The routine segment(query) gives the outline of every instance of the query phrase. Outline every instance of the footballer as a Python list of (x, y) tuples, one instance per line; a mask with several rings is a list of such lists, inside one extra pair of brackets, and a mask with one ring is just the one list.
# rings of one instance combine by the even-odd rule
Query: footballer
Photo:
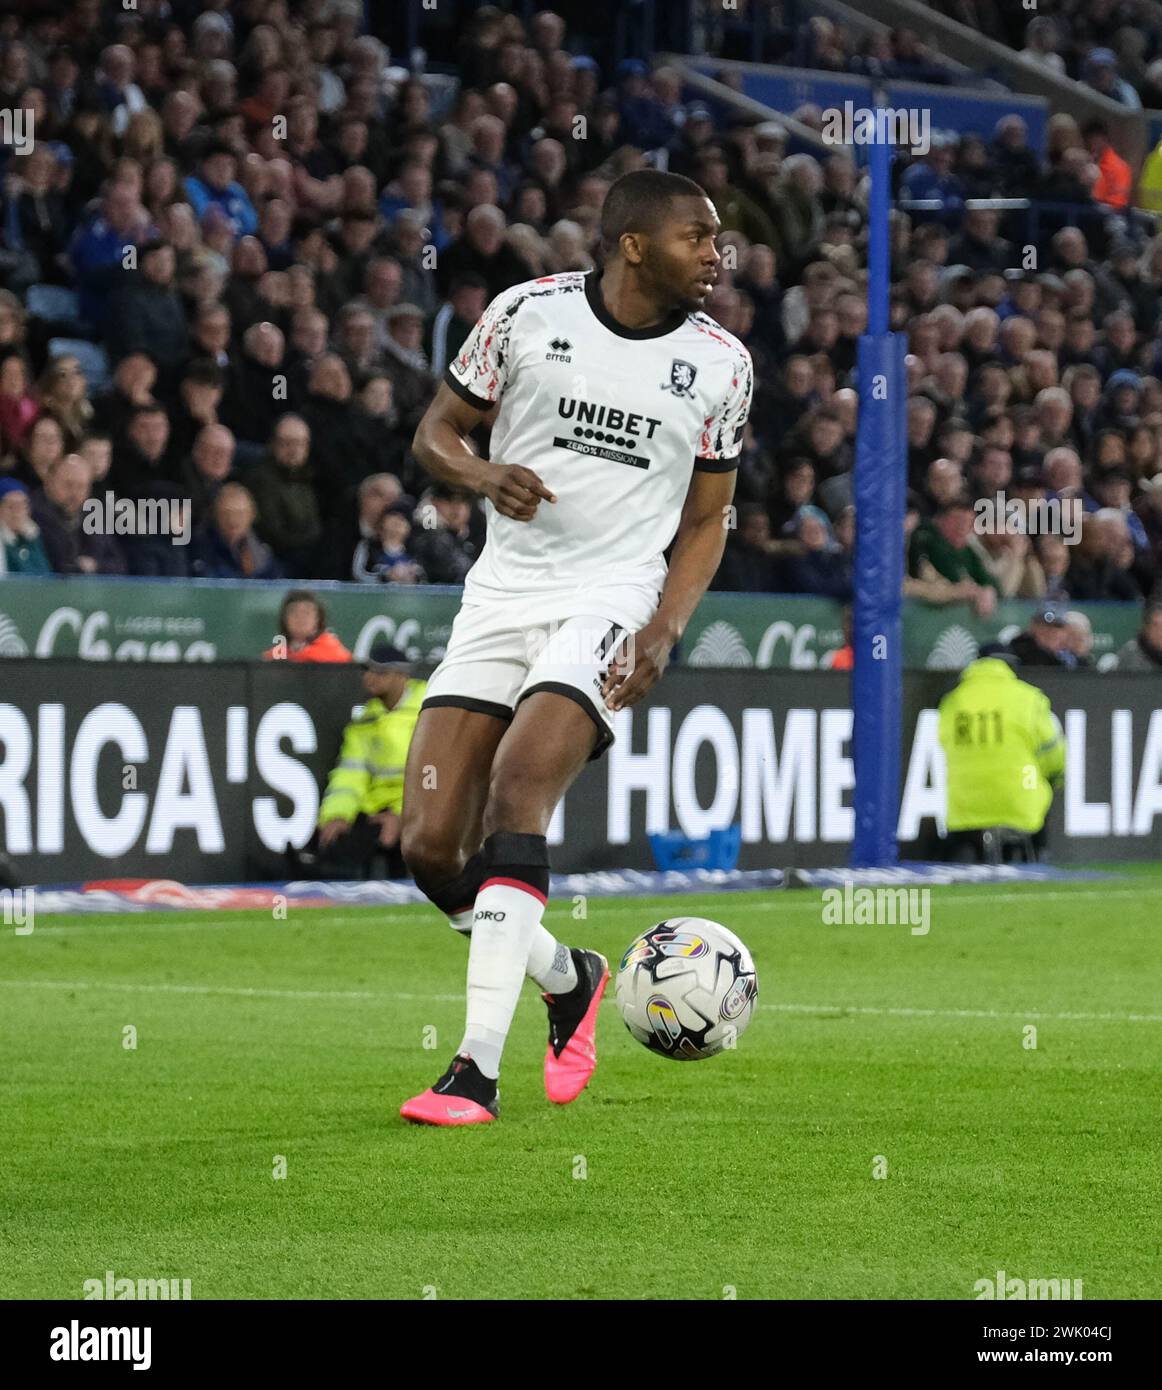
[[(710, 199), (694, 181), (669, 173), (641, 169), (622, 176), (610, 188), (601, 216), (602, 271), (555, 274), (511, 287), (492, 300), (453, 363), (415, 434), (414, 452), (433, 478), (484, 498), (487, 542), (469, 574), (444, 658), (430, 679), (407, 760), (402, 823), (402, 854), (417, 884), (457, 931), (470, 935), (465, 1032), (451, 1065), (433, 1085), (401, 1106), (404, 1118), (443, 1127), (487, 1123), (498, 1115), (498, 1081), (504, 1044), (526, 974), (543, 990), (550, 1026), (543, 1074), (548, 1099), (564, 1105), (579, 1096), (596, 1068), (595, 1019), (610, 970), (600, 953), (558, 943), (542, 923), (550, 875), (546, 833), (555, 808), (587, 761), (601, 757), (613, 741), (612, 714), (638, 702), (661, 677), (670, 654), (719, 566), (753, 383), (747, 348), (700, 310), (717, 279), (719, 222)], [(484, 421), (492, 421), (490, 460), (475, 453), (469, 438)]]

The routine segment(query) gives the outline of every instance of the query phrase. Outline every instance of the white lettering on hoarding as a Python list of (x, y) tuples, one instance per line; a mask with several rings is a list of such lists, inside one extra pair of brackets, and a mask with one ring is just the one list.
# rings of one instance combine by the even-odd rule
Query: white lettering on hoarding
[(283, 752), (280, 744), (287, 739), (295, 753), (312, 754), (317, 750), (317, 733), (310, 715), (301, 706), (284, 701), (268, 709), (260, 719), (255, 732), (255, 766), (265, 783), (292, 801), (290, 816), (282, 817), (273, 795), (254, 798), (252, 807), (253, 823), (263, 845), (269, 850), (282, 853), (290, 845), (303, 845), (309, 837), (319, 810), (319, 790), (311, 769)]

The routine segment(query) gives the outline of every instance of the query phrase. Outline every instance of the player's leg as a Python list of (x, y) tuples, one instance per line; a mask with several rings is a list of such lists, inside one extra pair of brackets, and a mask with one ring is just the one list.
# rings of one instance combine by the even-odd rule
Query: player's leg
[[(419, 886), (461, 934), (470, 935), (474, 900), (486, 874), (483, 821), (493, 753), (512, 717), (514, 705), (547, 638), (546, 629), (529, 628), (516, 610), (496, 611), (493, 606), (465, 605), (456, 616), (445, 658), (431, 678), (405, 772), (405, 814), (411, 827), (402, 854)], [(541, 987), (549, 992), (571, 989), (577, 981), (573, 962), (543, 927), (536, 928), (528, 971)], [(469, 718), (432, 726), (427, 716), (443, 708)], [(450, 767), (442, 769), (443, 758), (451, 752)]]
[[(420, 888), (445, 915), (453, 929), (468, 937), (471, 933), (475, 898), (488, 872), (484, 846), (484, 818), (494, 755), (511, 719), (500, 711), (493, 715), (450, 705), (422, 709), (409, 752), (406, 771), (401, 849), (404, 862)], [(544, 991), (570, 991), (577, 981), (573, 960), (542, 925), (537, 927), (526, 971)]]
[[(506, 855), (515, 859), (532, 855), (543, 868), (545, 894), (548, 887), (547, 829), (555, 806), (587, 762), (602, 754), (612, 739), (607, 720), (597, 716), (581, 688), (590, 687), (589, 680), (572, 685), (554, 681), (555, 690), (534, 689), (518, 703), (517, 719), (528, 722), (514, 727), (498, 751), (485, 819), (492, 874)], [(540, 921), (545, 902), (517, 893), (517, 898), (532, 920), (525, 970), (541, 987), (548, 1010), (549, 1036), (544, 1065), (545, 1090), (550, 1100), (562, 1104), (573, 1101), (588, 1084), (597, 1062), (595, 1035), (598, 1008), (609, 977), (608, 962), (598, 951), (559, 944)], [(463, 1051), (481, 1050), (476, 1023), (487, 1025), (487, 988), (490, 983), (494, 995), (501, 978), (496, 970), (474, 969), (470, 958), (468, 1015)], [(560, 757), (550, 759), (542, 776), (539, 749), (536, 758), (529, 758), (530, 741), (543, 729), (552, 729), (560, 744)], [(490, 933), (481, 957), (501, 959), (504, 947), (499, 928), (479, 917), (482, 898), (477, 899), (477, 934)], [(593, 736), (586, 737), (585, 719), (593, 724)], [(494, 896), (502, 898), (514, 890), (502, 887)], [(491, 881), (485, 881), (483, 897), (490, 897)], [(485, 1053), (498, 1069), (499, 1056)]]
[(456, 615), (443, 661), (430, 678), (406, 763), (401, 846), (403, 857), (418, 886), (445, 915), (456, 930), (470, 931), (471, 911), (482, 875), (481, 826), (493, 755), (511, 719), (514, 702), (524, 676), (525, 630), (512, 618), (483, 605), (465, 603)]
[[(526, 966), (526, 974), (547, 994), (558, 994), (571, 991), (577, 983), (578, 976), (572, 953), (558, 942), (542, 923), (535, 928)], [(449, 924), (466, 938), (471, 936), (475, 895), (488, 875), (488, 859), (484, 846), (483, 817), (484, 809), (481, 805), (481, 812), (464, 840), (465, 866), (451, 895), (462, 899), (468, 906), (449, 914)]]
[(587, 761), (599, 756), (612, 741), (611, 717), (600, 700), (601, 678), (621, 629), (602, 619), (571, 619), (551, 636), (517, 697), (516, 716), (497, 749), (482, 828), (488, 873), (476, 898), (468, 974), (468, 1005), (465, 1035), (455, 1061), (434, 1088), (404, 1105), (404, 1116), (437, 1124), (483, 1122), (495, 1116), (496, 1083), (502, 1051), (526, 971), (554, 987), (545, 994), (550, 1016), (550, 1043), (546, 1058), (546, 1090), (551, 1099), (565, 1104), (583, 1090), (596, 1064), (594, 1036), (597, 1009), (608, 978), (608, 964), (597, 952), (567, 949), (554, 941), (541, 922), (550, 880), (546, 833), (556, 806)]
[(494, 755), (509, 725), (507, 710), (491, 713), (449, 704), (423, 707), (420, 712), (406, 763), (401, 836), (402, 857), (418, 886), (459, 931), (470, 931), (474, 901), (483, 877), (481, 831)]
[(592, 721), (575, 701), (556, 693), (541, 691), (522, 701), (495, 757), (483, 825), (488, 874), (475, 901), (473, 937), (469, 959), (469, 1007), (464, 1043), (488, 1076), (498, 1075), (500, 1055), (525, 972), (563, 993), (577, 983), (576, 967), (567, 948), (557, 943), (541, 923), (550, 883), (546, 832), (556, 805), (589, 759), (597, 736)]
[(488, 1122), (497, 1112), (497, 1086), (501, 1054), (524, 979), (529, 955), (547, 899), (549, 874), (546, 834), (554, 809), (592, 753), (597, 737), (593, 720), (576, 702), (557, 693), (539, 692), (522, 701), (495, 754), (483, 822), (487, 874), (476, 897), (468, 967), (468, 1006), (464, 1038), (450, 1067), (431, 1089), (402, 1106), (405, 1118), (442, 1125)]

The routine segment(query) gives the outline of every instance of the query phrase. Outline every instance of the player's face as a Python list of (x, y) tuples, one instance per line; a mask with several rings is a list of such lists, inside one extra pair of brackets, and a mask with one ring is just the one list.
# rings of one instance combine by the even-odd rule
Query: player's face
[(674, 201), (670, 216), (648, 240), (644, 263), (660, 299), (674, 306), (690, 310), (700, 309), (712, 290), (721, 258), (715, 243), (721, 224), (709, 199), (691, 197)]

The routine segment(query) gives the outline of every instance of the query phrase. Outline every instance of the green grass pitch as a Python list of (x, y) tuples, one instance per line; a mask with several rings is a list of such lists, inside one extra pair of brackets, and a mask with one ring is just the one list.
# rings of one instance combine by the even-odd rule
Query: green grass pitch
[(297, 911), (284, 923), (259, 912), (39, 919), (30, 936), (0, 931), (0, 1297), (80, 1298), (86, 1278), (189, 1278), (193, 1298), (971, 1298), (978, 1278), (1080, 1278), (1086, 1298), (1157, 1298), (1162, 1292), (1159, 1132), (1162, 1002), (1158, 970), (1162, 875), (1156, 869), (1101, 883), (933, 889), (930, 934), (914, 937), (906, 926), (824, 926), (818, 891), (589, 901), (585, 921), (552, 902), (545, 923), (565, 941), (599, 947), (613, 963), (640, 929), (680, 912), (720, 919), (749, 943), (760, 975), (759, 1011), (735, 1052), (684, 1065), (649, 1055), (624, 1031), (608, 990), (598, 1034), (601, 1062), (590, 1089), (571, 1107), (555, 1108), (543, 1096), (544, 1007), (526, 983), (504, 1064), (499, 1124), (450, 1132), (406, 1125), (397, 1106), (440, 1074), (460, 1039), (466, 948), (432, 909)]

